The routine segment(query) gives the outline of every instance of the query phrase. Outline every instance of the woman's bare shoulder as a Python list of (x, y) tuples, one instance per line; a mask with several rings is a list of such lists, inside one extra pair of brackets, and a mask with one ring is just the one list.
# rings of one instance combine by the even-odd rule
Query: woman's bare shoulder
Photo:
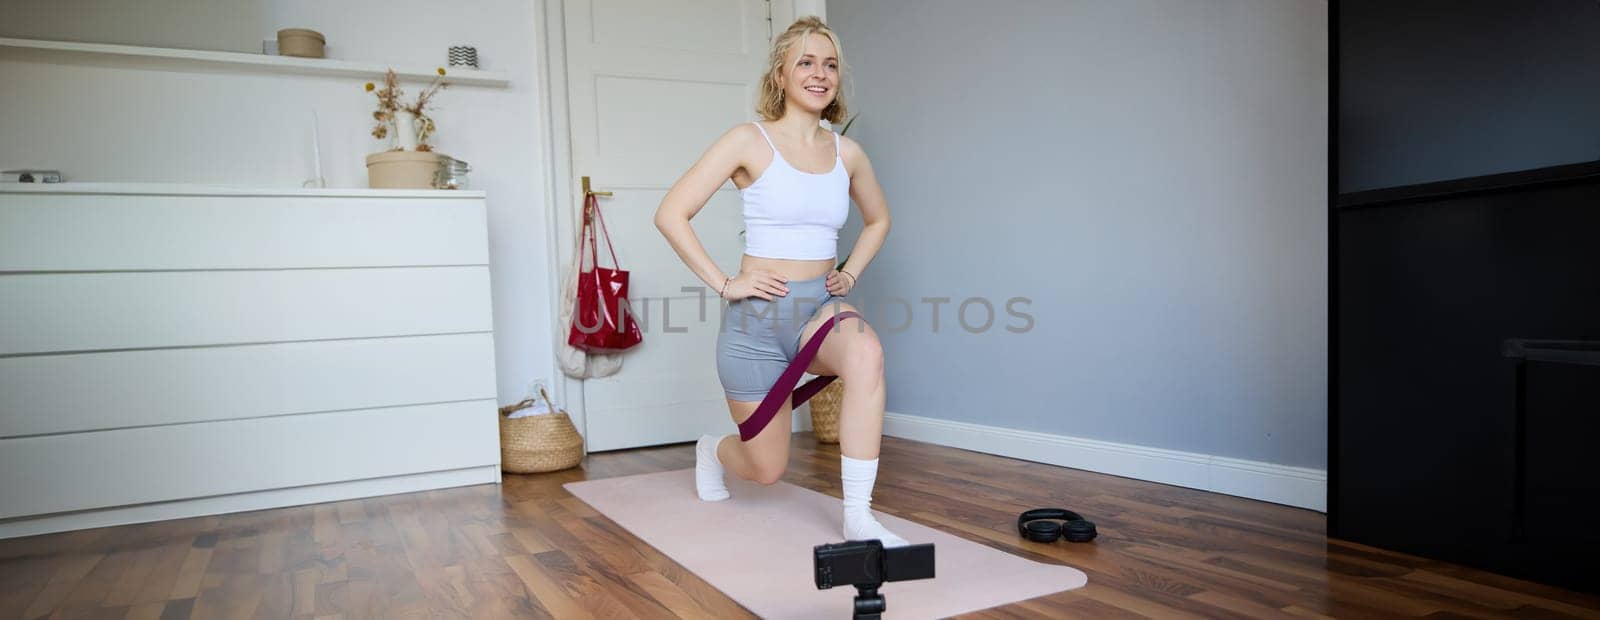
[(719, 142), (730, 142), (741, 145), (749, 145), (750, 143), (763, 141), (760, 133), (760, 129), (750, 122), (742, 122), (732, 126), (725, 131), (723, 135), (719, 138)]
[(711, 146), (709, 150), (735, 156), (741, 161), (748, 159), (756, 143), (764, 143), (760, 136), (759, 129), (749, 122), (743, 122), (728, 128)]
[(850, 170), (855, 170), (863, 162), (867, 162), (867, 155), (861, 145), (856, 141), (847, 136), (841, 135), (840, 138), (841, 144), (840, 149), (841, 155)]

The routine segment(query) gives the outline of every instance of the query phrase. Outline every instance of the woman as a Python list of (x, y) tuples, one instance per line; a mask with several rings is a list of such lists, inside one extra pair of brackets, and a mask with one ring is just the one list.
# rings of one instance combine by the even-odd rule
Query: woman
[[(884, 195), (859, 144), (820, 127), (822, 118), (836, 124), (845, 120), (846, 106), (839, 94), (841, 55), (837, 36), (815, 16), (799, 19), (774, 41), (757, 111), (764, 121), (737, 125), (720, 137), (666, 194), (654, 219), (657, 227), (689, 268), (729, 303), (717, 344), (718, 371), (735, 424), (749, 420), (799, 348), (835, 314), (856, 310), (837, 298), (847, 296), (886, 239), (891, 221)], [(838, 376), (844, 385), (840, 430), (844, 539), (879, 539), (887, 547), (907, 544), (876, 521), (868, 507), (877, 472), (885, 398), (882, 351), (875, 331), (858, 316), (840, 318), (806, 371), (818, 376)], [(701, 500), (716, 501), (728, 498), (723, 471), (770, 486), (781, 478), (788, 460), (791, 427), (789, 399), (759, 433), (743, 442), (737, 435), (703, 436), (697, 444), (696, 486)], [(689, 221), (729, 179), (740, 189), (744, 202), (746, 249), (737, 275), (724, 275), (698, 240)], [(865, 224), (846, 264), (836, 270), (837, 239), (853, 197)]]

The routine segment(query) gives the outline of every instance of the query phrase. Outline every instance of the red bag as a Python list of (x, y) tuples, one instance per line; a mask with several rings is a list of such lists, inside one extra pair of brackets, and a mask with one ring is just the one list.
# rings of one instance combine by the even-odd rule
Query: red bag
[[(583, 247), (578, 248), (574, 258), (580, 263), (575, 306), (567, 344), (592, 353), (613, 353), (628, 349), (642, 342), (642, 334), (632, 315), (632, 310), (627, 298), (629, 273), (620, 268), (600, 211), (597, 198), (591, 194), (586, 197), (581, 245), (587, 244), (591, 271), (581, 271)], [(598, 264), (596, 234), (594, 228), (594, 219), (598, 219), (613, 259), (614, 269), (601, 268)]]

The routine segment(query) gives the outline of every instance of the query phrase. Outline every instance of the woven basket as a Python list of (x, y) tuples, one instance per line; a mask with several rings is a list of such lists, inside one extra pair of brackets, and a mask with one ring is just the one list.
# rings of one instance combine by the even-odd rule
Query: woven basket
[(512, 412), (534, 406), (534, 399), (527, 399), (516, 404), (500, 408), (499, 422), (502, 470), (508, 473), (538, 473), (567, 469), (578, 465), (584, 456), (583, 437), (579, 435), (568, 414), (563, 411), (511, 419), (507, 417)]
[(836, 379), (808, 400), (814, 435), (820, 443), (839, 443), (839, 421), (843, 395), (843, 380)]

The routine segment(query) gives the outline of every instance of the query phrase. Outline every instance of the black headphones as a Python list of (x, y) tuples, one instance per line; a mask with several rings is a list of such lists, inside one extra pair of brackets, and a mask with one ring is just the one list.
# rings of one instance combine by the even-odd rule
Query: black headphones
[[(1052, 542), (1062, 537), (1069, 542), (1090, 542), (1097, 536), (1095, 525), (1074, 512), (1057, 508), (1041, 508), (1025, 511), (1019, 516), (1018, 523), (1019, 534), (1029, 540), (1037, 542)], [(1053, 520), (1063, 520), (1064, 524), (1058, 524)]]

